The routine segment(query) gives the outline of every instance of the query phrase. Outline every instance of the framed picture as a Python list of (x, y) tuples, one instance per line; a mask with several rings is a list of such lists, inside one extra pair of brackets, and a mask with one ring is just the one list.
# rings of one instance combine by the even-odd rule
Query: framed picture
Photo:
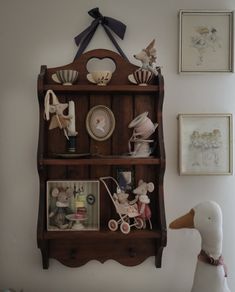
[(47, 181), (47, 231), (74, 231), (99, 230), (100, 221), (99, 216), (99, 196), (100, 188), (98, 180), (91, 180), (87, 181), (83, 180), (70, 181), (70, 180), (63, 181)]
[(234, 68), (233, 63), (233, 23), (234, 13), (231, 11), (217, 11), (191, 10), (180, 10), (179, 17), (179, 73), (188, 72), (233, 72)]
[(180, 175), (232, 175), (233, 170), (232, 165), (233, 158), (232, 155), (232, 114), (179, 114), (178, 119), (179, 127), (179, 169)]
[(89, 134), (92, 138), (99, 141), (103, 141), (109, 138), (112, 134), (114, 130), (115, 126), (115, 119), (113, 114), (111, 110), (107, 107), (103, 105), (97, 105), (90, 109), (90, 110), (87, 115), (86, 120), (86, 127)]
[(133, 189), (134, 181), (134, 174), (133, 170), (129, 169), (118, 168), (117, 171), (117, 180), (119, 185), (121, 189), (122, 190), (126, 192), (131, 191)]

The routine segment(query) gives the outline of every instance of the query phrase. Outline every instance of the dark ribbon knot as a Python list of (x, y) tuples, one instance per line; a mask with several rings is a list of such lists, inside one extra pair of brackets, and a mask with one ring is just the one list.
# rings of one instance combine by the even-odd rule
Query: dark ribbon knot
[[(99, 8), (94, 8), (89, 11), (88, 12), (89, 15), (94, 18), (94, 19), (99, 21), (99, 23), (105, 23), (105, 17), (100, 13)], [(107, 21), (106, 22), (107, 24)]]
[(88, 28), (87, 28), (74, 38), (77, 45), (79, 48), (75, 58), (76, 59), (81, 55), (88, 45), (94, 34), (99, 24), (101, 24), (111, 41), (117, 49), (122, 56), (127, 59), (127, 58), (121, 49), (118, 45), (111, 32), (112, 30), (119, 38), (123, 39), (125, 34), (126, 29), (126, 25), (121, 22), (120, 21), (110, 17), (104, 16), (100, 13), (99, 8), (94, 8), (89, 11), (88, 12), (89, 15), (94, 18), (94, 19)]

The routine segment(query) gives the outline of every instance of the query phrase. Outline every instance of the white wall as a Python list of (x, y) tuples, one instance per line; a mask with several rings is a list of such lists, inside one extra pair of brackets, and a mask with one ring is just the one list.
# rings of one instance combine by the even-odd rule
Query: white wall
[[(88, 26), (92, 19), (86, 12), (97, 5), (104, 14), (118, 19), (127, 24), (125, 40), (118, 42), (133, 63), (132, 55), (155, 37), (157, 42), (158, 62), (165, 77), (164, 129), (167, 164), (165, 179), (165, 199), (167, 222), (184, 213), (200, 201), (211, 199), (215, 200), (221, 205), (224, 216), (224, 237), (223, 252), (229, 271), (229, 286), (235, 288), (235, 255), (234, 251), (235, 233), (234, 223), (235, 187), (234, 176), (191, 176), (187, 177), (179, 176), (177, 172), (177, 122), (176, 117), (178, 113), (206, 113), (210, 112), (235, 113), (235, 74), (213, 74), (177, 75), (178, 49), (178, 9), (235, 9), (235, 0), (118, 0), (71, 0), (67, 1), (55, 0), (1, 0), (0, 19), (0, 99), (1, 103), (0, 110), (0, 182), (0, 288), (13, 286), (18, 292), (21, 287), (26, 292), (109, 291), (190, 292), (197, 253), (200, 247), (200, 240), (197, 232), (186, 230), (168, 232), (168, 244), (164, 251), (161, 270), (154, 267), (154, 258), (150, 258), (137, 267), (125, 267), (111, 260), (103, 264), (93, 261), (80, 268), (68, 268), (51, 259), (49, 270), (42, 270), (40, 251), (36, 247), (36, 226), (37, 222), (39, 181), (36, 166), (36, 158), (38, 131), (37, 76), (41, 64), (46, 64), (50, 67), (66, 64), (72, 61), (76, 51), (73, 37)], [(89, 47), (113, 49), (104, 32), (99, 28)]]

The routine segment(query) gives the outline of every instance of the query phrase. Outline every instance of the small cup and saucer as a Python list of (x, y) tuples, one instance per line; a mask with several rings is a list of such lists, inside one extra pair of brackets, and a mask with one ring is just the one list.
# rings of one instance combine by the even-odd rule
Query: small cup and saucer
[(57, 71), (51, 76), (54, 82), (64, 85), (71, 85), (75, 83), (77, 81), (78, 77), (78, 71), (74, 70), (73, 70), (67, 69), (69, 70), (59, 70)]
[(128, 80), (132, 83), (141, 86), (145, 86), (150, 83), (150, 82), (152, 79), (154, 74), (150, 71), (146, 69), (139, 68), (133, 72), (133, 74), (128, 75)]
[(105, 71), (96, 71), (90, 72), (87, 76), (88, 81), (95, 84), (99, 86), (106, 86), (109, 82), (110, 81), (112, 76), (112, 72), (107, 70), (103, 70)]

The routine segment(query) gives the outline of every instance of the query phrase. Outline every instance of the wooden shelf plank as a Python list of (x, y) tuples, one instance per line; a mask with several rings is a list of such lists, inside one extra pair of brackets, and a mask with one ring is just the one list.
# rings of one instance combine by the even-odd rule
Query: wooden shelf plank
[(113, 232), (108, 230), (106, 231), (45, 231), (44, 234), (44, 238), (47, 239), (80, 239), (78, 238), (87, 239), (93, 239), (91, 240), (101, 239), (105, 240), (112, 239), (144, 239), (154, 239), (161, 238), (162, 234), (160, 230), (131, 230), (129, 234), (124, 234), (120, 231)]
[(74, 165), (159, 165), (161, 161), (157, 158), (102, 158), (82, 159), (64, 159), (50, 158), (47, 158), (39, 160), (39, 165), (61, 165), (65, 166)]
[(44, 85), (42, 89), (46, 91), (50, 89), (56, 92), (66, 92), (70, 93), (79, 94), (80, 92), (95, 93), (99, 93), (103, 94), (108, 93), (113, 93), (118, 94), (123, 92), (132, 93), (132, 92), (137, 93), (152, 93), (157, 94), (155, 93), (159, 90), (159, 86), (157, 85), (138, 86), (136, 85), (109, 85), (105, 86), (89, 85), (76, 85), (68, 86), (49, 84)]

